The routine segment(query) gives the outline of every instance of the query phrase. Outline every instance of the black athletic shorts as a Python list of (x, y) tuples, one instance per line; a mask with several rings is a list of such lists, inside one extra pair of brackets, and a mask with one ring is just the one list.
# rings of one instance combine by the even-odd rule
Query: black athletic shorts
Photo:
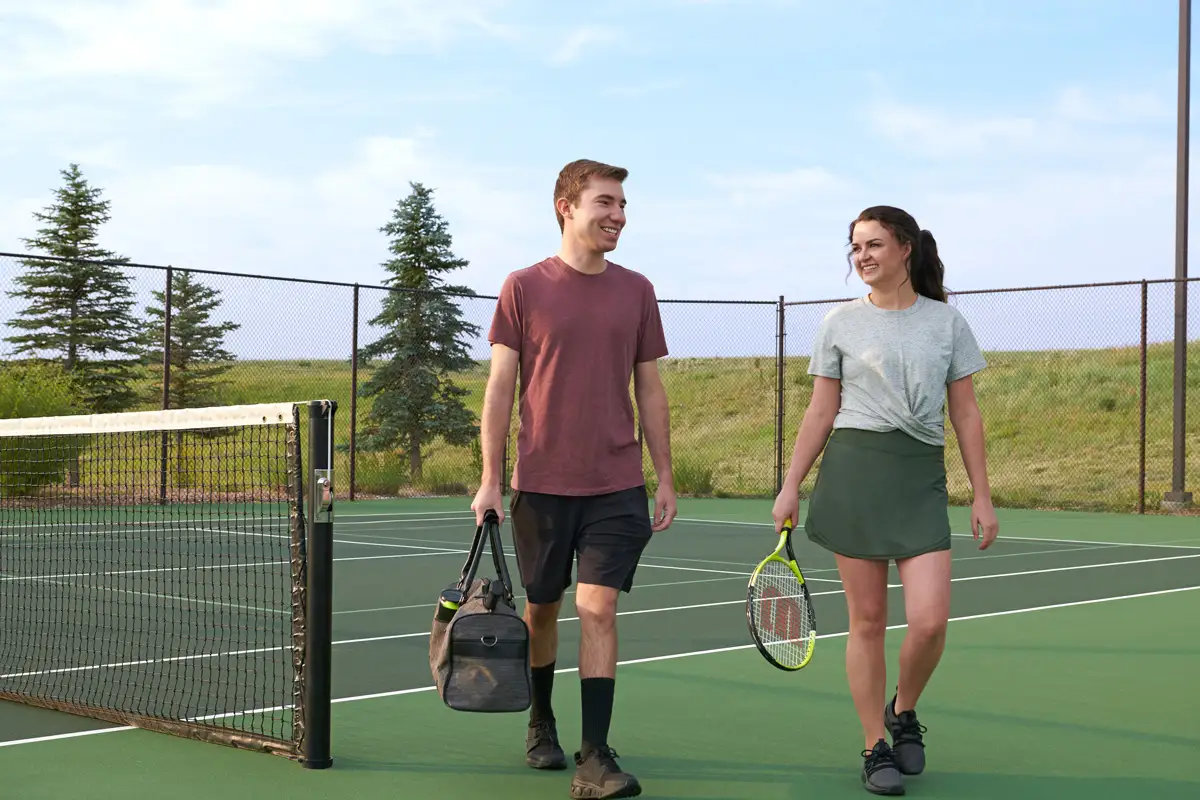
[(645, 485), (596, 496), (567, 496), (515, 491), (510, 504), (510, 518), (519, 573), (529, 602), (546, 605), (559, 600), (570, 585), (573, 562), (578, 560), (578, 582), (615, 588), (628, 593), (632, 589), (634, 573), (642, 554), (652, 535), (648, 497)]

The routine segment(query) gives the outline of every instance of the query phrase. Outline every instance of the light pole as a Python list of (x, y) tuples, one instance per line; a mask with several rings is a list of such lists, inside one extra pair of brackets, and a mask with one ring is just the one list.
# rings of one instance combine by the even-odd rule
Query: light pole
[(1185, 484), (1187, 319), (1187, 275), (1189, 146), (1191, 0), (1180, 0), (1179, 11), (1176, 208), (1174, 352), (1173, 433), (1173, 449), (1172, 490), (1165, 494), (1163, 506), (1174, 511), (1191, 505), (1192, 493), (1185, 490)]

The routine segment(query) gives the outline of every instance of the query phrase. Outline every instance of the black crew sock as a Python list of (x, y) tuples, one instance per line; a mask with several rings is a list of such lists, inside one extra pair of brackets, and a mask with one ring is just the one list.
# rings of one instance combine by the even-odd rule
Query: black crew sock
[(607, 745), (608, 734), (612, 716), (615, 688), (615, 678), (586, 678), (581, 680), (582, 743), (581, 754), (585, 757), (594, 750)]
[(531, 669), (532, 683), (532, 702), (530, 712), (530, 722), (542, 721), (551, 722), (555, 720), (552, 707), (552, 693), (556, 661), (549, 664)]

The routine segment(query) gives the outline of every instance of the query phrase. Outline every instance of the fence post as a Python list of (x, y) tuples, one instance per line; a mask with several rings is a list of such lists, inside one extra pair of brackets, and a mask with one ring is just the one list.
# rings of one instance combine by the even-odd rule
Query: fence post
[(350, 399), (349, 464), (349, 474), (348, 497), (351, 502), (355, 499), (356, 473), (356, 434), (357, 412), (358, 358), (359, 304), (359, 285), (356, 281), (353, 287), (352, 318), (351, 392)]
[(784, 417), (785, 345), (786, 330), (785, 325), (785, 297), (781, 294), (778, 299), (777, 314), (777, 364), (776, 387), (775, 478), (775, 492), (777, 496), (782, 489), (784, 440)]
[(1145, 511), (1147, 422), (1147, 371), (1148, 285), (1146, 280), (1142, 280), (1140, 292), (1140, 350), (1139, 354), (1140, 366), (1139, 413), (1139, 468), (1137, 513), (1143, 515)]
[[(166, 276), (164, 298), (163, 349), (163, 370), (161, 403), (163, 411), (170, 407), (170, 370), (171, 348), (172, 299), (173, 267), (168, 265), (165, 272)], [(160, 452), (159, 504), (166, 504), (167, 500), (169, 433), (165, 430), (161, 433)]]

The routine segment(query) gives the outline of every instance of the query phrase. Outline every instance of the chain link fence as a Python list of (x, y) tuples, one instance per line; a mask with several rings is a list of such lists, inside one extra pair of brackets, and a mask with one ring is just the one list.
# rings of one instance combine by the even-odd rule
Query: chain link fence
[[(383, 287), (127, 264), (106, 267), (129, 290), (127, 318), (134, 326), (126, 352), (90, 350), (106, 333), (62, 311), (34, 344), (20, 325), (39, 305), (19, 293), (18, 278), (37, 265), (69, 267), (78, 263), (0, 252), (0, 417), (94, 412), (98, 400), (79, 388), (103, 373), (117, 376), (130, 391), (127, 410), (323, 399), (337, 400), (335, 467), (350, 498), (473, 495), (482, 466), (477, 430), (490, 364), (487, 337), (496, 297), (409, 294), (412, 306), (445, 301), (462, 327), (457, 340), (468, 367), (402, 378), (429, 395), (426, 406), (456, 404), (454, 433), (416, 406), (407, 411), (420, 442), (380, 443), (375, 404), (395, 402), (400, 391), (377, 387), (390, 358), (367, 358), (363, 351), (395, 330), (375, 322), (396, 290)], [(1185, 384), (1175, 381), (1176, 282), (1170, 280), (961, 292), (950, 297), (974, 329), (990, 365), (976, 380), (985, 421), (993, 497), (1000, 507), (1154, 512), (1171, 490), (1200, 483), (1200, 302), (1198, 278), (1184, 283), (1189, 318)], [(659, 300), (671, 354), (659, 364), (670, 400), (672, 450), (677, 490), (689, 496), (770, 497), (777, 493), (811, 389), (807, 360), (818, 324), (839, 299), (790, 301), (783, 297), (757, 302)], [(953, 502), (968, 502), (971, 495), (952, 428), (947, 422), (947, 462)], [(57, 288), (55, 304), (86, 316), (89, 307), (86, 282)], [(515, 403), (504, 472), (510, 480), (516, 433)], [(1187, 414), (1184, 436), (1176, 436), (1176, 408)], [(646, 476), (654, 487), (653, 465), (644, 447)], [(810, 492), (816, 467), (801, 490)], [(1182, 471), (1176, 454), (1183, 443)]]

